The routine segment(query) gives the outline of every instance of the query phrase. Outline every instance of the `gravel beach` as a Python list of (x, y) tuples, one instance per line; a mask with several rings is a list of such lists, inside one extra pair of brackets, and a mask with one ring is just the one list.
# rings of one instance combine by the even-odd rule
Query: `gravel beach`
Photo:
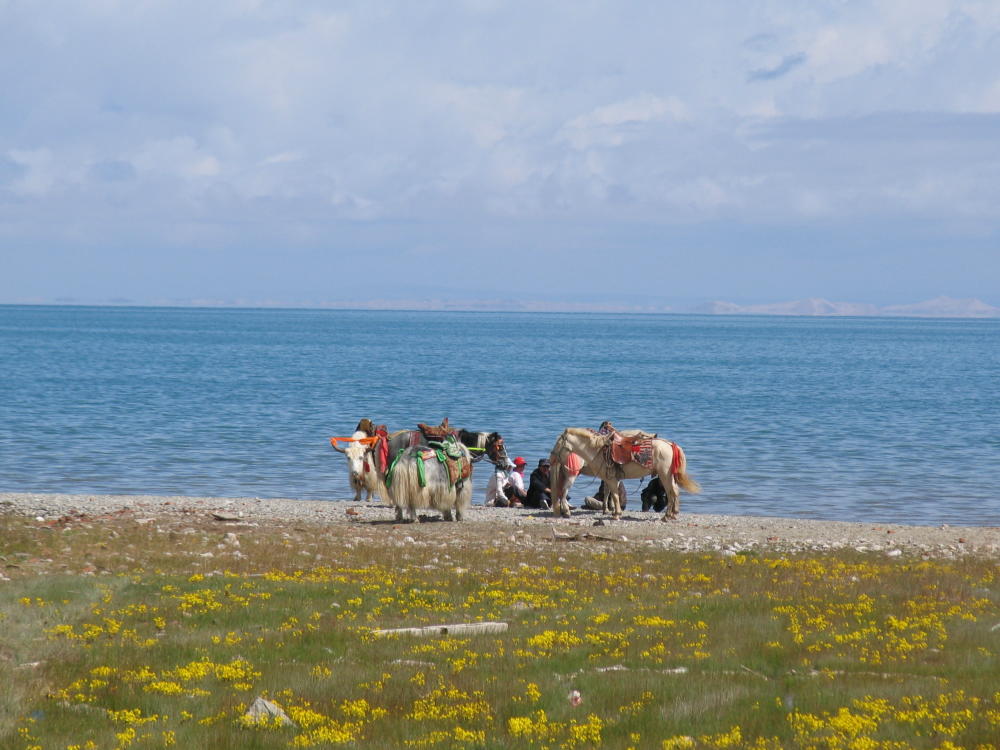
[(132, 517), (138, 522), (207, 520), (220, 524), (295, 524), (366, 536), (381, 533), (391, 534), (400, 529), (418, 539), (447, 538), (494, 544), (519, 543), (528, 539), (562, 541), (592, 541), (650, 545), (683, 551), (713, 551), (728, 555), (754, 550), (779, 553), (851, 549), (894, 556), (959, 558), (969, 554), (1000, 559), (1000, 527), (921, 526), (917, 525), (823, 521), (765, 517), (681, 513), (676, 521), (662, 522), (660, 514), (627, 510), (621, 520), (613, 520), (596, 511), (576, 510), (570, 519), (556, 519), (549, 511), (472, 506), (461, 523), (441, 522), (432, 510), (421, 515), (422, 523), (397, 525), (393, 508), (377, 502), (319, 501), (312, 500), (129, 495), (0, 493), (0, 512), (19, 514), (47, 524), (68, 517)]

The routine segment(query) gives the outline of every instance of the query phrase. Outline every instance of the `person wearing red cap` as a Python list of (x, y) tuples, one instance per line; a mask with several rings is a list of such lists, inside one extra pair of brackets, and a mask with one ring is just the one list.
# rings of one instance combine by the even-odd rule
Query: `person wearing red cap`
[(526, 462), (523, 457), (517, 456), (513, 462), (513, 470), (509, 473), (498, 464), (493, 475), (488, 482), (486, 492), (486, 505), (500, 507), (522, 507), (526, 495), (524, 487), (523, 473)]
[(526, 461), (522, 456), (518, 456), (513, 459), (514, 469), (510, 475), (508, 485), (506, 489), (508, 499), (512, 507), (522, 507), (526, 496), (526, 491), (524, 485), (524, 473)]

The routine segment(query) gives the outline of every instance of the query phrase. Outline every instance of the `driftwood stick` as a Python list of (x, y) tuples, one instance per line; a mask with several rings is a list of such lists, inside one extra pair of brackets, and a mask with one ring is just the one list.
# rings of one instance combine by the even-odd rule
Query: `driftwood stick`
[(552, 536), (555, 541), (578, 541), (582, 540), (611, 542), (622, 541), (614, 538), (588, 533), (570, 534), (560, 533), (552, 529)]
[(406, 628), (384, 629), (373, 631), (373, 635), (377, 637), (400, 635), (405, 635), (421, 637), (431, 637), (445, 635), (464, 635), (488, 633), (497, 633), (506, 632), (509, 623), (503, 622), (479, 622), (474, 623), (435, 625), (422, 627)]

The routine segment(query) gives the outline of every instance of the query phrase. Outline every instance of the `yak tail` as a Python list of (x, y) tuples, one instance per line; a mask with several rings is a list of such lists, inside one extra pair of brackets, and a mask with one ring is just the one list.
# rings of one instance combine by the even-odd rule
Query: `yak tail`
[(682, 448), (678, 445), (678, 450), (680, 454), (680, 459), (679, 466), (675, 472), (674, 478), (678, 485), (689, 493), (696, 494), (701, 492), (701, 485), (692, 477), (686, 473), (686, 457)]

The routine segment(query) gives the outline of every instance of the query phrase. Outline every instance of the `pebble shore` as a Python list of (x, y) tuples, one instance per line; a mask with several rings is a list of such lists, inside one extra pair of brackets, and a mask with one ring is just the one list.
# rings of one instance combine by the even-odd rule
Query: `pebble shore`
[(1000, 527), (929, 526), (684, 513), (677, 520), (664, 522), (659, 514), (628, 510), (619, 521), (594, 511), (576, 510), (570, 519), (556, 519), (550, 511), (472, 506), (461, 523), (439, 522), (437, 515), (429, 510), (418, 524), (396, 524), (394, 509), (375, 501), (362, 502), (279, 499), (128, 495), (76, 495), (33, 493), (0, 493), (0, 513), (15, 513), (47, 523), (68, 516), (132, 515), (137, 521), (203, 518), (218, 522), (251, 524), (286, 523), (373, 530), (403, 528), (420, 532), (420, 536), (498, 543), (525, 537), (563, 541), (586, 540), (649, 545), (681, 551), (713, 551), (728, 555), (754, 551), (782, 553), (851, 549), (890, 556), (957, 558), (972, 555), (1000, 559)]

